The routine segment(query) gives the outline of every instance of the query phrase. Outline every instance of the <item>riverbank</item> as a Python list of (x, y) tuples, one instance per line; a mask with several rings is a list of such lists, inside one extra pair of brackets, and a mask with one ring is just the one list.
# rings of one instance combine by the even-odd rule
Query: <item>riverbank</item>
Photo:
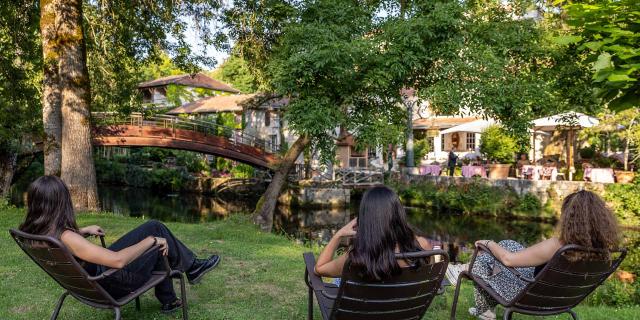
[[(306, 288), (303, 281), (304, 266), (301, 253), (312, 250), (283, 236), (262, 233), (250, 223), (246, 216), (236, 215), (227, 219), (201, 224), (167, 223), (175, 235), (201, 255), (217, 253), (223, 257), (219, 268), (206, 277), (200, 285), (188, 287), (190, 319), (302, 319), (306, 317)], [(43, 319), (48, 318), (62, 289), (20, 251), (6, 230), (18, 226), (25, 212), (20, 209), (1, 209), (0, 214), (0, 229), (4, 230), (0, 235), (0, 251), (3, 255), (0, 271), (0, 311), (3, 319)], [(80, 225), (99, 224), (107, 231), (107, 243), (111, 242), (145, 220), (119, 216), (108, 214), (80, 214), (77, 219)], [(631, 319), (640, 313), (640, 307), (594, 307), (585, 305), (576, 309), (582, 319)], [(142, 297), (142, 310), (138, 313), (132, 305), (126, 306), (123, 311), (124, 319), (178, 319), (180, 315), (164, 316), (159, 313), (159, 304), (150, 292)], [(69, 299), (62, 310), (61, 319), (83, 319), (90, 315), (94, 319), (113, 319), (109, 311), (97, 311), (81, 304), (73, 299)], [(435, 299), (425, 319), (448, 319), (453, 290), (449, 287), (446, 294)], [(471, 286), (467, 284), (463, 288), (459, 319), (472, 319), (465, 314), (471, 303)], [(564, 315), (544, 319), (566, 319)], [(517, 319), (534, 319), (526, 316)], [(311, 251), (318, 252), (318, 247)]]

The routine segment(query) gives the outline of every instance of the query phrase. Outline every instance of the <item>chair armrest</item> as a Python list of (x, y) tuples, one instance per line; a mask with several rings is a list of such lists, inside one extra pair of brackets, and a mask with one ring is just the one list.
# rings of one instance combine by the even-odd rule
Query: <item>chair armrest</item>
[(302, 254), (305, 262), (306, 269), (305, 270), (305, 279), (308, 285), (314, 290), (323, 290), (325, 286), (322, 280), (315, 272), (315, 267), (316, 261), (314, 256), (312, 252), (307, 252)]
[[(122, 269), (115, 268), (111, 268), (106, 271), (98, 275), (94, 276), (89, 276), (87, 279), (91, 281), (95, 281), (103, 279)], [(158, 251), (160, 250), (160, 246), (159, 245), (155, 245), (147, 250), (138, 257), (135, 259), (129, 262), (130, 263), (154, 251)], [(172, 271), (169, 265), (168, 260), (166, 256), (162, 256), (164, 261), (163, 262), (164, 265), (166, 269), (167, 276), (169, 276), (172, 272)]]
[(535, 281), (535, 279), (526, 276), (521, 273), (516, 269), (512, 267), (509, 267), (503, 264), (484, 244), (477, 244), (476, 248), (473, 255), (472, 260), (469, 266), (469, 272), (471, 272), (474, 263), (478, 253), (478, 251), (483, 251), (487, 254), (491, 255), (495, 259), (493, 260), (501, 265), (507, 270), (518, 277), (520, 279), (526, 282), (530, 283)]
[[(103, 248), (106, 248), (106, 244), (104, 239), (104, 235), (99, 235), (100, 241)], [(84, 238), (87, 238), (93, 235), (89, 234), (81, 234)]]

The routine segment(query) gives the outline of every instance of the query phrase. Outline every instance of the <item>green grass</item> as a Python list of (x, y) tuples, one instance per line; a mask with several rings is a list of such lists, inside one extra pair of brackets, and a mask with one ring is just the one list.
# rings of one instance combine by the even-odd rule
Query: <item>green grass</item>
[[(191, 319), (302, 319), (306, 317), (306, 290), (303, 280), (304, 267), (301, 254), (312, 249), (281, 236), (262, 233), (243, 216), (235, 216), (226, 220), (197, 225), (177, 223), (166, 223), (176, 236), (202, 256), (215, 252), (222, 256), (221, 265), (197, 285), (188, 287), (189, 311)], [(48, 319), (62, 289), (22, 253), (5, 230), (18, 226), (23, 217), (23, 209), (0, 210), (0, 234), (0, 250), (3, 254), (0, 263), (0, 319)], [(77, 219), (80, 225), (99, 224), (106, 230), (109, 244), (144, 220), (121, 217), (108, 214), (80, 214)], [(637, 319), (640, 312), (640, 307), (624, 308), (598, 307), (580, 307), (576, 310), (582, 319)], [(179, 313), (168, 316), (159, 313), (159, 304), (151, 292), (142, 297), (142, 310), (138, 313), (132, 303), (123, 309), (123, 319), (179, 319)], [(97, 310), (81, 304), (72, 298), (67, 298), (59, 319), (112, 319), (112, 313), (105, 310)], [(448, 319), (454, 288), (448, 288), (446, 294), (435, 299), (424, 319)], [(457, 319), (471, 319), (466, 312), (472, 301), (471, 285), (464, 285)], [(544, 319), (568, 319), (571, 317), (563, 315)], [(533, 319), (518, 314), (514, 319)], [(316, 320), (319, 315), (316, 309)]]

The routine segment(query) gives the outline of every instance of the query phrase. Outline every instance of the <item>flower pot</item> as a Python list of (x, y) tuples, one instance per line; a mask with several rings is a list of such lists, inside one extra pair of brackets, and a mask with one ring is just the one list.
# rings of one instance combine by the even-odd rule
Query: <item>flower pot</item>
[(489, 172), (488, 177), (492, 179), (506, 179), (509, 175), (510, 169), (512, 165), (510, 164), (492, 164), (488, 165)]
[(616, 180), (619, 183), (632, 183), (635, 177), (635, 172), (631, 171), (629, 171), (615, 170), (615, 174)]

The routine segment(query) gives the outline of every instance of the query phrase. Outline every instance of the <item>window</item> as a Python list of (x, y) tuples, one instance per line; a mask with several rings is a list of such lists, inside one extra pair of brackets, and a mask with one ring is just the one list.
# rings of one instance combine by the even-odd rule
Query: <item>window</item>
[(264, 123), (265, 127), (269, 127), (270, 125), (271, 115), (269, 111), (265, 111), (265, 116)]
[(270, 135), (270, 141), (272, 150), (273, 150), (277, 149), (278, 141), (278, 135)]
[(434, 152), (435, 150), (435, 137), (430, 137), (426, 139), (428, 140), (427, 141), (428, 147), (429, 152)]
[(350, 147), (349, 167), (357, 167), (361, 168), (363, 167), (367, 167), (366, 154), (367, 153), (363, 150), (359, 151), (353, 146)]
[(369, 147), (368, 150), (368, 158), (373, 159), (377, 158), (377, 148), (371, 147)]
[(445, 151), (445, 136), (443, 135), (442, 134), (440, 138), (441, 144), (441, 151)]
[(476, 145), (475, 134), (476, 133), (473, 133), (467, 132), (466, 137), (466, 144), (467, 150), (475, 150)]

